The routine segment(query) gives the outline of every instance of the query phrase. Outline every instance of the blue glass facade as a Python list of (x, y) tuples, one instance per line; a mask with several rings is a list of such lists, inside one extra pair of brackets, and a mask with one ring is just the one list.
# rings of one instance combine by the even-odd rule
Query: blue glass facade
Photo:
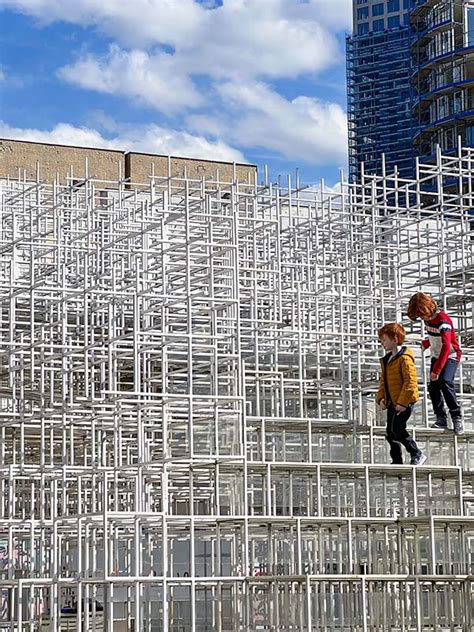
[[(400, 177), (412, 177), (414, 173), (413, 126), (410, 96), (411, 59), (410, 52), (411, 32), (409, 26), (399, 26), (403, 22), (405, 6), (412, 3), (386, 3), (377, 2), (371, 4), (371, 22), (359, 22), (355, 13), (354, 31), (355, 35), (347, 39), (348, 118), (349, 136), (349, 175), (352, 181), (359, 180), (362, 161), (366, 173), (381, 173), (382, 154), (385, 154), (387, 170), (392, 171), (397, 165)], [(400, 12), (391, 15), (388, 10)]]
[[(438, 144), (443, 152), (455, 151), (459, 141), (465, 146), (474, 146), (474, 0), (412, 0), (394, 1), (367, 0), (354, 3), (354, 35), (347, 40), (349, 153), (349, 172), (352, 180), (359, 179), (361, 161), (366, 173), (380, 173), (382, 160), (381, 155), (385, 153), (387, 169), (392, 171), (397, 165), (400, 176), (414, 177), (415, 155), (427, 159), (435, 154)], [(362, 4), (366, 4), (367, 11), (359, 12)]]

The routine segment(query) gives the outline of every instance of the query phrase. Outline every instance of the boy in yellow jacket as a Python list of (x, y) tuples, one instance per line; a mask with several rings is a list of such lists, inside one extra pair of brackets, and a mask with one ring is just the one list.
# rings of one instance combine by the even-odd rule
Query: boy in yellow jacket
[(381, 360), (382, 369), (379, 389), (376, 396), (377, 403), (383, 410), (387, 410), (387, 429), (386, 438), (390, 446), (390, 452), (392, 459), (392, 464), (403, 464), (402, 444), (411, 456), (411, 465), (422, 465), (427, 458), (418, 447), (414, 440), (407, 431), (407, 422), (412, 412), (413, 406), (419, 398), (417, 376), (414, 357), (412, 350), (406, 346), (402, 346), (406, 336), (406, 332), (403, 326), (397, 323), (391, 323), (383, 326), (378, 332), (379, 338), (387, 353)]

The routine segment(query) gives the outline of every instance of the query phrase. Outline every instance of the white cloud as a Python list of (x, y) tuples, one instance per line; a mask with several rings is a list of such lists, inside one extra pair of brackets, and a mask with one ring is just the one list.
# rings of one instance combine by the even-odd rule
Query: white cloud
[(75, 127), (61, 122), (52, 129), (47, 131), (29, 128), (22, 128), (12, 127), (0, 120), (0, 137), (21, 140), (72, 145), (88, 146), (109, 148), (113, 149), (118, 148), (114, 141), (105, 140), (96, 130), (82, 127)]
[(77, 127), (64, 123), (60, 123), (50, 130), (27, 129), (11, 127), (0, 120), (0, 137), (32, 141), (106, 148), (128, 151), (136, 151), (226, 161), (246, 162), (241, 152), (231, 147), (221, 140), (210, 141), (202, 136), (196, 136), (186, 132), (168, 129), (156, 125), (138, 126), (122, 126), (113, 138), (105, 138), (95, 129), (84, 127)]
[[(335, 37), (310, 14), (307, 4), (297, 3), (301, 8), (300, 13), (286, 9), (293, 3), (283, 4), (282, 0), (227, 0), (223, 6), (213, 10), (200, 9), (200, 19), (195, 21), (194, 26), (175, 38), (173, 52), (134, 50), (126, 50), (114, 44), (105, 56), (87, 55), (62, 68), (59, 74), (64, 79), (83, 88), (124, 96), (136, 103), (141, 103), (168, 114), (186, 108), (194, 108), (204, 104), (208, 95), (199, 92), (193, 80), (197, 76), (208, 76), (213, 82), (232, 79), (243, 83), (261, 77), (271, 79), (296, 77), (304, 73), (316, 73), (342, 59)], [(166, 44), (171, 39), (160, 32), (156, 33), (157, 41)]]
[[(59, 70), (60, 77), (83, 88), (124, 96), (135, 103), (141, 103), (167, 114), (204, 105), (209, 99), (208, 91), (201, 88), (201, 94), (195, 82), (197, 76), (208, 77), (212, 82), (233, 80), (244, 83), (258, 79), (293, 78), (305, 73), (314, 74), (341, 60), (341, 54), (334, 33), (326, 27), (331, 13), (327, 0), (313, 0), (307, 3), (296, 0), (226, 0), (222, 6), (209, 10), (191, 0), (184, 0), (194, 17), (184, 20), (186, 27), (182, 26), (181, 3), (174, 0), (139, 0), (125, 23), (131, 32), (141, 32), (141, 28), (135, 23), (141, 7), (146, 18), (148, 38), (156, 44), (172, 44), (172, 52), (154, 48), (149, 51), (135, 48), (130, 51), (114, 43), (105, 56), (86, 55)], [(7, 0), (20, 6), (26, 6), (37, 15), (43, 15), (49, 3), (48, 20), (53, 18), (75, 20), (83, 23), (89, 20), (103, 28), (111, 29), (122, 45), (132, 39), (125, 36), (122, 27), (114, 29), (115, 19), (122, 21), (129, 11), (129, 3), (125, 3), (124, 12), (117, 11), (117, 2), (106, 0), (97, 7), (98, 14), (114, 15), (113, 24), (102, 25), (91, 9), (97, 0), (76, 0), (71, 16), (53, 0)], [(147, 39), (146, 34), (140, 44), (145, 47)]]
[(170, 112), (185, 107), (198, 107), (203, 101), (189, 77), (183, 72), (177, 71), (174, 57), (164, 53), (151, 57), (146, 51), (134, 50), (127, 52), (120, 50), (116, 45), (112, 45), (107, 56), (102, 59), (97, 59), (92, 56), (87, 56), (73, 65), (62, 69), (59, 73), (61, 77), (84, 88), (112, 94), (124, 95), (133, 100), (164, 112)]
[(289, 0), (225, 0), (223, 6), (213, 11), (208, 11), (191, 38), (181, 43), (175, 54), (189, 73), (204, 73), (213, 77), (228, 79), (234, 77), (245, 81), (254, 77), (291, 78), (301, 74), (317, 72), (331, 65), (341, 57), (334, 34), (322, 27), (316, 11), (311, 14), (306, 4)]
[(126, 45), (141, 47), (158, 42), (174, 45), (186, 39), (189, 33), (193, 32), (202, 19), (206, 9), (193, 0), (133, 0), (133, 2), (121, 0), (0, 0), (3, 7), (21, 11), (38, 19), (40, 24), (48, 24), (56, 21), (60, 21), (94, 27)]
[(315, 74), (342, 59), (335, 36), (320, 24), (317, 7), (328, 5), (322, 0), (306, 3), (284, 0), (227, 0), (222, 7), (212, 10), (201, 9), (200, 18), (178, 43), (172, 53), (162, 51), (126, 50), (114, 44), (105, 56), (86, 55), (74, 63), (62, 68), (59, 74), (64, 79), (83, 88), (125, 96), (136, 103), (145, 104), (167, 114), (203, 105), (209, 97), (202, 88), (200, 94), (193, 80), (197, 76), (208, 76), (212, 83), (230, 80), (244, 84), (260, 79), (294, 78), (302, 74)]
[(315, 196), (321, 196), (321, 192), (324, 196), (329, 195), (341, 194), (341, 183), (329, 184), (323, 181), (318, 184), (305, 185), (303, 182), (304, 191), (303, 189), (303, 198), (310, 199), (314, 199)]
[(189, 74), (200, 73), (215, 77), (292, 77), (302, 73), (317, 72), (342, 59), (333, 31), (348, 28), (350, 24), (350, 0), (225, 0), (222, 6), (210, 10), (195, 0), (135, 0), (129, 3), (118, 0), (77, 0), (67, 3), (62, 0), (3, 0), (4, 5), (37, 17), (42, 24), (58, 20), (94, 27), (114, 38), (121, 46), (143, 49), (161, 44), (173, 47), (174, 68)]
[(347, 123), (346, 114), (338, 104), (325, 102), (314, 98), (299, 96), (291, 101), (286, 99), (264, 84), (260, 83), (241, 84), (228, 82), (218, 87), (219, 94), (225, 104), (220, 113), (216, 112), (213, 117), (199, 116), (188, 118), (188, 124), (195, 129), (203, 129), (212, 134), (213, 130), (234, 142), (245, 147), (262, 147), (273, 150), (285, 158), (315, 164), (322, 164), (335, 161), (343, 165), (346, 161), (347, 145)]
[[(259, 24), (252, 25), (248, 19), (259, 17), (264, 28), (269, 19), (312, 22), (338, 29), (349, 29), (352, 21), (352, 0), (224, 0), (222, 6), (217, 7), (215, 2), (200, 3), (195, 0), (135, 0), (131, 3), (120, 0), (75, 0), (69, 3), (62, 0), (0, 0), (1, 6), (18, 10), (37, 18), (42, 23), (61, 21), (95, 27), (128, 46), (144, 47), (148, 44), (160, 42), (175, 45), (188, 41), (189, 36), (196, 32), (204, 22), (225, 25), (231, 15), (242, 21), (240, 26), (244, 35), (249, 27), (258, 29)], [(298, 45), (298, 42), (288, 42), (289, 45)]]
[[(352, 0), (223, 0), (222, 6), (216, 6), (213, 0), (203, 3), (192, 0), (73, 0), (0, 0), (5, 6), (28, 13), (44, 23), (60, 20), (95, 28), (116, 40), (105, 56), (84, 54), (60, 70), (61, 78), (83, 88), (126, 97), (136, 104), (142, 104), (169, 115), (186, 111), (186, 122), (196, 135), (151, 126), (159, 132), (144, 135), (153, 146), (150, 151), (166, 151), (154, 148), (158, 137), (167, 139), (173, 148), (177, 143), (190, 151), (236, 153), (231, 145), (266, 148), (288, 159), (314, 164), (346, 161), (346, 115), (338, 104), (306, 96), (287, 99), (269, 86), (268, 82), (305, 76), (310, 80), (316, 74), (344, 60), (336, 34), (350, 28)], [(217, 139), (211, 142), (205, 136)]]
[(309, 0), (305, 4), (303, 1), (303, 7), (299, 7), (300, 12), (307, 18), (317, 19), (320, 23), (334, 29), (349, 31), (352, 27), (352, 0)]

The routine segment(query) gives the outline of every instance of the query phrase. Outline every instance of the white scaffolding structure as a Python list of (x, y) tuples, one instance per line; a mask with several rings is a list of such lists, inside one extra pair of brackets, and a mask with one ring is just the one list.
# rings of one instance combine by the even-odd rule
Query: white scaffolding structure
[[(71, 173), (67, 185), (16, 178), (1, 181), (0, 332), (0, 631), (230, 632), (246, 631), (369, 632), (471, 632), (474, 618), (474, 345), (473, 322), (474, 221), (474, 149), (460, 149), (457, 156), (438, 156), (434, 164), (419, 165), (417, 180), (401, 180), (396, 175), (364, 176), (359, 184), (342, 183), (340, 193), (309, 192), (290, 180), (281, 184), (150, 176), (148, 183), (106, 182)], [(390, 466), (382, 416), (374, 406), (381, 352), (376, 331), (384, 322), (401, 321), (409, 328), (409, 341), (418, 349), (422, 325), (409, 323), (404, 313), (411, 293), (420, 290), (431, 292), (455, 319), (464, 353), (458, 384), (465, 415), (465, 435), (432, 430), (426, 387), (427, 363), (417, 349), (421, 395), (412, 423), (416, 439), (429, 458), (426, 467)]]

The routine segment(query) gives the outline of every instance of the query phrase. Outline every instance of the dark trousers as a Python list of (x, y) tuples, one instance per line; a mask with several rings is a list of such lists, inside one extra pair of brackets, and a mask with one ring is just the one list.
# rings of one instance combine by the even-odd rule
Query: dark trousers
[(390, 446), (390, 455), (394, 464), (403, 464), (403, 458), (401, 444), (405, 447), (408, 453), (413, 457), (419, 455), (421, 451), (406, 429), (407, 424), (412, 412), (413, 406), (408, 406), (406, 410), (398, 414), (393, 406), (390, 402), (387, 409), (387, 419), (386, 438)]
[[(447, 423), (447, 414), (445, 404), (447, 405), (452, 419), (461, 418), (461, 409), (457, 399), (456, 391), (454, 385), (454, 380), (458, 365), (457, 359), (448, 359), (439, 376), (438, 380), (429, 382), (428, 389), (437, 421), (443, 423)], [(432, 370), (437, 358), (431, 358), (431, 370)]]

